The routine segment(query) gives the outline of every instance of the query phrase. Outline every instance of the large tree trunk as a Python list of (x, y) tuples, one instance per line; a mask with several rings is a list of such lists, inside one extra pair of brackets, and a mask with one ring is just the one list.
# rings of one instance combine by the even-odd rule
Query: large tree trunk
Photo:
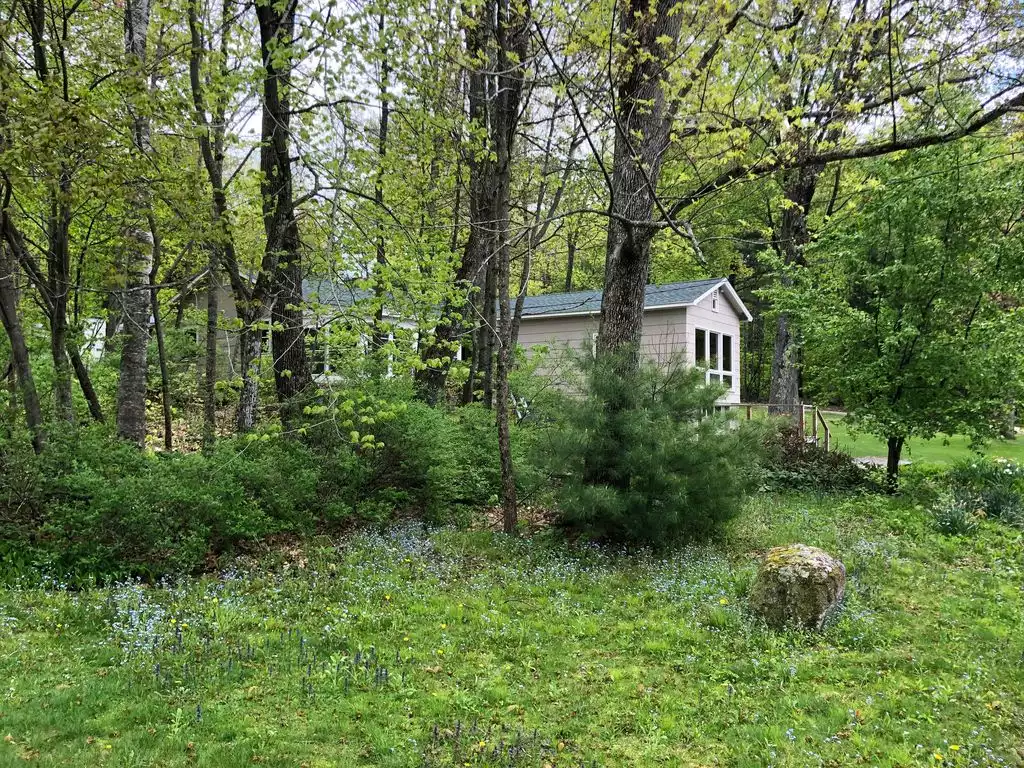
[[(494, 225), (496, 229), (494, 252), (497, 314), (496, 420), (502, 485), (503, 528), (506, 534), (514, 533), (517, 522), (517, 499), (514, 469), (511, 452), (509, 375), (514, 361), (514, 349), (518, 322), (510, 302), (511, 247), (510, 238), (510, 206), (512, 150), (520, 113), (529, 36), (530, 4), (519, 0), (498, 0), (495, 35), (497, 44), (497, 83), (494, 94), (494, 106), (491, 124), (493, 149), (496, 162), (493, 175)], [(492, 299), (485, 297), (492, 318), (495, 313)]]
[(630, 63), (617, 89), (616, 120), (611, 210), (608, 225), (604, 287), (598, 341), (598, 356), (627, 351), (626, 361), (636, 367), (643, 324), (644, 295), (649, 276), (651, 243), (656, 230), (639, 223), (651, 221), (664, 156), (669, 144), (672, 115), (666, 100), (664, 87), (670, 61), (674, 55), (683, 17), (673, 0), (630, 0), (621, 11), (619, 35), (625, 50), (622, 58)]
[(47, 289), (50, 308), (50, 344), (54, 370), (54, 395), (56, 416), (60, 419), (69, 422), (74, 422), (71, 369), (67, 353), (69, 342), (68, 308), (70, 281), (69, 234), (71, 218), (70, 197), (71, 189), (71, 173), (62, 165), (58, 186), (51, 192), (47, 233), (48, 245), (46, 257), (47, 269)]
[[(440, 319), (433, 332), (431, 341), (423, 346), (421, 357), (426, 364), (415, 376), (417, 395), (430, 405), (442, 400), (452, 359), (467, 330), (475, 326), (478, 313), (486, 305), (486, 299), (479, 294), (484, 288), (488, 258), (493, 252), (494, 209), (493, 186), (494, 162), (487, 153), (477, 151), (478, 147), (469, 147), (465, 157), (469, 170), (468, 195), (470, 230), (462, 256), (454, 277), (456, 295), (443, 303)], [(468, 105), (470, 122), (479, 130), (489, 130), (489, 103), (492, 96), (488, 73), (484, 67), (476, 67), (468, 72)], [(493, 22), (489, 18), (484, 24), (474, 21), (466, 25), (465, 36), (467, 53), (476, 61), (490, 61), (488, 43), (493, 33)], [(474, 368), (483, 372), (486, 358), (484, 351), (474, 344)], [(494, 11), (494, 4), (489, 2), (482, 4)]]
[[(134, 208), (133, 217), (125, 236), (126, 284), (122, 303), (125, 328), (118, 387), (116, 424), (118, 436), (142, 446), (146, 436), (146, 403), (151, 306), (149, 282), (153, 264), (154, 236), (143, 226), (145, 216), (151, 209), (146, 179), (137, 179), (132, 195)], [(149, 0), (127, 0), (125, 7), (125, 47), (130, 66), (143, 68), (146, 61), (146, 42), (150, 11)], [(148, 150), (150, 131), (148, 119), (139, 113), (133, 119), (132, 134), (135, 153), (143, 156)], [(145, 82), (141, 71), (136, 74), (140, 81)]]
[[(804, 263), (804, 250), (810, 239), (808, 217), (821, 168), (811, 167), (788, 173), (782, 182), (786, 203), (779, 219), (775, 234), (775, 247), (787, 267)], [(786, 312), (779, 312), (776, 321), (776, 337), (772, 365), (769, 398), (769, 409), (770, 413), (795, 415), (800, 399), (800, 347), (797, 332), (793, 325), (793, 320)], [(782, 282), (785, 287), (790, 284), (790, 279), (784, 271)]]
[(41, 407), (31, 368), (29, 354), (24, 335), (18, 304), (19, 300), (17, 286), (17, 262), (6, 243), (0, 241), (0, 319), (10, 343), (13, 367), (18, 389), (24, 406), (26, 424), (32, 436), (32, 445), (37, 454), (41, 452), (45, 444), (45, 437)]
[(308, 387), (311, 380), (305, 346), (302, 283), (303, 275), (298, 224), (295, 216), (289, 134), (290, 118), (289, 93), (292, 62), (289, 48), (293, 45), (296, 5), (294, 0), (285, 0), (284, 5), (268, 0), (260, 0), (256, 6), (260, 31), (261, 55), (264, 66), (261, 158), (263, 213), (266, 241), (264, 265), (273, 265), (272, 345), (277, 396), (284, 408), (282, 414), (286, 421), (295, 415), (293, 400)]

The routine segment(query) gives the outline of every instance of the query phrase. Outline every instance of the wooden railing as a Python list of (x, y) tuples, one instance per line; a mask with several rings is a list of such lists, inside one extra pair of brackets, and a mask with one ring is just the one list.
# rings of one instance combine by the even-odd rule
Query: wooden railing
[[(808, 441), (820, 446), (826, 451), (830, 450), (831, 444), (831, 430), (822, 410), (816, 406), (802, 403), (796, 406), (789, 404), (757, 403), (735, 403), (723, 405), (727, 408), (741, 408), (745, 410), (745, 419), (752, 420), (754, 408), (763, 408), (770, 409), (775, 407), (784, 412), (780, 415), (785, 416), (787, 411), (791, 412), (796, 422), (799, 434), (802, 438), (807, 439), (807, 422), (808, 412), (810, 412), (811, 435)], [(799, 419), (795, 414), (799, 409)]]

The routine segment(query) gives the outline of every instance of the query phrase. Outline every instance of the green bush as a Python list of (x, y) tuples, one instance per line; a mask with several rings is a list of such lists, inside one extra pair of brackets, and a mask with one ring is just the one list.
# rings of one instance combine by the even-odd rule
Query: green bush
[(324, 490), (332, 485), (322, 472), (322, 464), (300, 443), (280, 439), (223, 441), (211, 455), (142, 452), (95, 426), (52, 435), (48, 449), (38, 458), (22, 446), (24, 441), (0, 446), (3, 475), (0, 479), (0, 519), (4, 526), (4, 549), (35, 565), (77, 580), (133, 576), (154, 577), (167, 573), (193, 571), (203, 566), (207, 558), (279, 532), (308, 532), (320, 525), (337, 523), (345, 510)]
[(739, 422), (713, 410), (721, 389), (705, 385), (703, 371), (675, 365), (665, 369), (644, 362), (634, 373), (617, 357), (596, 362), (581, 358), (583, 393), (563, 398), (559, 428), (546, 449), (552, 473), (563, 480), (556, 492), (562, 525), (602, 539), (645, 544), (660, 544), (680, 538), (706, 538), (737, 513), (754, 480), (761, 431), (751, 423)]
[(977, 457), (958, 461), (949, 472), (948, 480), (951, 491), (958, 499), (969, 501), (984, 512), (988, 517), (1004, 519), (1009, 522), (1017, 522), (1024, 514), (1024, 468), (1009, 459)]
[(856, 463), (848, 454), (835, 450), (827, 451), (816, 444), (807, 442), (794, 425), (787, 422), (772, 423), (765, 435), (764, 446), (764, 456), (761, 466), (761, 483), (764, 488), (774, 490), (792, 490), (830, 492), (844, 492), (862, 489), (877, 489), (877, 484), (867, 470)]
[(968, 500), (948, 494), (940, 498), (931, 511), (934, 526), (940, 532), (946, 535), (971, 535), (978, 529), (978, 514)]
[[(20, 568), (42, 568), (76, 581), (143, 576), (200, 570), (219, 555), (276, 534), (335, 530), (356, 520), (380, 522), (402, 514), (447, 521), (495, 501), (501, 487), (493, 413), (475, 406), (448, 412), (403, 399), (401, 392), (381, 396), (345, 392), (328, 417), (318, 406), (309, 413), (318, 427), (300, 428), (303, 440), (286, 439), (271, 431), (223, 440), (208, 454), (174, 452), (153, 454), (114, 438), (105, 427), (52, 428), (47, 450), (35, 457), (25, 435), (0, 438), (0, 562)], [(522, 489), (540, 484), (525, 457), (529, 438), (538, 428), (516, 428), (514, 439)]]
[[(376, 434), (384, 445), (369, 456), (368, 492), (399, 488), (408, 495), (407, 503), (434, 520), (447, 519), (465, 509), (496, 503), (500, 490), (500, 474), (494, 413), (476, 404), (447, 412), (413, 400), (397, 416), (379, 428)], [(522, 496), (531, 493), (540, 483), (538, 471), (528, 458), (531, 446), (541, 426), (517, 426), (513, 431), (512, 442), (519, 489)]]

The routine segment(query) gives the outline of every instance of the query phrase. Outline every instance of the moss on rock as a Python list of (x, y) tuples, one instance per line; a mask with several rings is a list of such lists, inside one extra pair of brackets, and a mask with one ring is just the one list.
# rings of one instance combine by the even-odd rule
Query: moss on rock
[(776, 628), (793, 627), (820, 630), (826, 620), (839, 606), (845, 593), (846, 574), (843, 564), (823, 550), (801, 544), (792, 544), (771, 549), (766, 553), (751, 591), (750, 602), (751, 609), (771, 626)]

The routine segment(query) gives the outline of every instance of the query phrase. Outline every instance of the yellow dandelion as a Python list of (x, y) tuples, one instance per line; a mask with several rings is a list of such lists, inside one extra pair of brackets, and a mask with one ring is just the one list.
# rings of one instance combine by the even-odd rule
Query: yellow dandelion
[(944, 760), (944, 756), (940, 753), (936, 752), (932, 755), (935, 760), (940, 762)]
[(949, 746), (949, 750), (955, 752), (960, 750), (960, 745), (956, 744), (953, 744)]
[(728, 605), (729, 602), (727, 598), (724, 597), (719, 600), (719, 604), (725, 606), (723, 605)]

